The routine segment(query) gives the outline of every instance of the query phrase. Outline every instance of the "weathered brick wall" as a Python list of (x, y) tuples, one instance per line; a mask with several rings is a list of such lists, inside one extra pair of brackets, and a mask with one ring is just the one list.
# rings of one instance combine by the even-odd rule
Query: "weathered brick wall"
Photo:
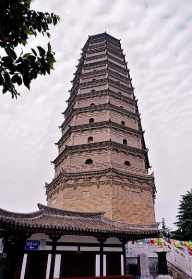
[[(56, 176), (62, 171), (62, 167), (66, 172), (73, 172), (89, 171), (100, 170), (111, 167), (110, 166), (110, 162), (111, 154), (110, 150), (99, 150), (101, 151), (81, 152), (82, 153), (68, 155), (63, 161), (63, 162), (58, 165), (55, 170), (56, 172)], [(93, 164), (89, 165), (90, 164), (85, 164), (86, 159), (90, 158), (93, 160)]]
[[(99, 51), (98, 49), (97, 55), (101, 55), (106, 53), (106, 50), (103, 51)], [(87, 52), (86, 57), (90, 57), (95, 56), (95, 53), (88, 53)]]
[(79, 113), (73, 116), (72, 120), (70, 124), (72, 126), (85, 124), (89, 123), (89, 119), (92, 118), (94, 118), (95, 122), (101, 122), (106, 121), (110, 119), (111, 121), (120, 124), (123, 120), (125, 123), (125, 127), (129, 127), (138, 130), (138, 121), (128, 116), (115, 111), (102, 110), (102, 111), (85, 112)]
[(128, 140), (127, 141), (127, 144), (132, 147), (140, 148), (141, 150), (141, 139), (137, 136), (133, 134), (129, 134), (125, 131), (120, 131), (112, 129), (111, 130), (111, 140), (115, 142), (121, 143), (122, 144), (124, 139)]
[(109, 116), (111, 120), (111, 121), (116, 123), (121, 124), (121, 121), (124, 121), (125, 122), (125, 126), (131, 128), (138, 130), (138, 121), (126, 115), (122, 114), (118, 112), (112, 111), (110, 111), (110, 116)]
[(132, 112), (135, 112), (135, 107), (132, 105), (122, 100), (116, 99), (112, 97), (108, 96), (95, 96), (95, 97), (84, 99), (79, 100), (75, 103), (74, 108), (84, 107), (88, 107), (89, 106), (93, 103), (98, 105), (101, 104), (105, 104), (109, 102), (114, 105), (124, 108)]
[(76, 108), (83, 107), (87, 107), (91, 105), (93, 103), (97, 105), (101, 104), (105, 104), (108, 103), (109, 97), (110, 96), (95, 96), (95, 97), (84, 99), (79, 100), (76, 102), (74, 107)]
[[(131, 171), (143, 174), (146, 173), (145, 165), (144, 160), (142, 157), (134, 156), (130, 154), (123, 152), (112, 151), (111, 154), (111, 163), (113, 168), (122, 169), (125, 171), (129, 172)], [(125, 165), (125, 161), (126, 161), (130, 162), (130, 166)]]
[(126, 69), (126, 65), (121, 64), (123, 63), (118, 63), (118, 62), (113, 60), (109, 58), (108, 57), (108, 61), (113, 63), (125, 69)]
[(91, 130), (91, 128), (88, 132), (88, 130), (80, 132), (73, 132), (70, 139), (69, 138), (66, 142), (67, 145), (73, 145), (86, 144), (88, 143), (88, 139), (89, 137), (93, 137), (93, 142), (97, 142), (108, 141), (110, 140), (110, 129), (108, 128), (103, 128), (99, 129), (95, 129)]
[(116, 99), (112, 97), (110, 97), (110, 103), (117, 106), (121, 107), (122, 105), (122, 108), (129, 110), (127, 111), (135, 112), (135, 107), (133, 105), (129, 104), (126, 102), (122, 100)]
[(101, 181), (99, 182), (93, 179), (92, 181), (81, 183), (71, 183), (76, 187), (65, 187), (60, 191), (59, 191), (48, 200), (48, 205), (53, 207), (62, 208), (66, 210), (74, 211), (89, 212), (105, 212), (108, 218), (112, 219), (112, 205), (111, 201), (112, 199), (112, 188), (109, 184), (105, 184)]
[(102, 85), (98, 85), (100, 86), (96, 85), (91, 87), (91, 89), (89, 88), (85, 88), (79, 89), (79, 93), (82, 94), (88, 93), (92, 90), (98, 90), (96, 91), (105, 90), (108, 88), (108, 85), (106, 84)]
[[(145, 174), (147, 171), (144, 164), (144, 158), (132, 155), (125, 152), (118, 152), (114, 150), (113, 151), (109, 150), (96, 150), (88, 152), (86, 151), (83, 152), (79, 152), (77, 157), (77, 154), (70, 154), (64, 158), (64, 159), (55, 169), (55, 174), (57, 177), (63, 168), (66, 172), (70, 172), (93, 171), (107, 169), (113, 167), (118, 169), (130, 172)], [(93, 164), (85, 164), (86, 159), (90, 159), (89, 158), (93, 160)], [(130, 162), (130, 166), (125, 165), (125, 161)]]
[[(100, 57), (98, 58), (93, 59), (92, 58), (91, 63), (101, 62), (101, 61), (105, 61), (106, 58), (104, 57)], [(84, 65), (85, 65), (90, 63), (90, 61), (86, 59), (85, 58)]]
[[(85, 73), (93, 72), (93, 69), (89, 68), (83, 68), (82, 70), (82, 74)], [(100, 67), (97, 67), (98, 72), (100, 70), (106, 69), (106, 65), (104, 65)]]
[(88, 139), (89, 137), (93, 137), (93, 142), (113, 141), (122, 144), (124, 139), (126, 139), (129, 146), (139, 148), (141, 149), (141, 139), (137, 136), (133, 134), (129, 134), (125, 132), (121, 131), (120, 132), (116, 130), (108, 128), (97, 128), (99, 129), (94, 129), (86, 130), (81, 132), (77, 131), (75, 131), (65, 140), (64, 144), (67, 145), (73, 145), (86, 144), (88, 143)]
[(96, 119), (95, 120), (95, 122), (100, 122), (105, 121), (109, 119), (108, 115), (108, 111), (103, 110), (103, 111), (86, 112), (84, 112), (74, 115), (74, 116), (70, 124), (72, 126), (78, 125), (85, 124), (89, 123), (89, 119), (92, 118)]
[(105, 211), (105, 216), (111, 219), (123, 221), (132, 224), (150, 224), (155, 222), (153, 198), (150, 186), (142, 184), (142, 191), (141, 186), (127, 182), (126, 179), (119, 181), (113, 182), (108, 178), (103, 176), (99, 178), (93, 178), (90, 180), (86, 180), (82, 179), (78, 181), (71, 181), (71, 182), (60, 186), (58, 191), (48, 199), (48, 205), (53, 207), (62, 208), (66, 210), (89, 212), (98, 212)]
[[(143, 183), (141, 190), (138, 186), (134, 187), (132, 184), (130, 188), (124, 185), (120, 186), (117, 182), (113, 186), (113, 190), (112, 211), (113, 213), (112, 218), (115, 220), (119, 220), (127, 222), (131, 224), (146, 224), (155, 223), (154, 204), (152, 196), (152, 191), (149, 189), (144, 189), (145, 185)], [(121, 180), (120, 184), (123, 184)]]
[(111, 85), (109, 85), (109, 90), (110, 90), (117, 93), (121, 93), (122, 95), (127, 97), (128, 95), (128, 97), (133, 99), (133, 94), (131, 93), (126, 92), (122, 90), (119, 88), (117, 88)]

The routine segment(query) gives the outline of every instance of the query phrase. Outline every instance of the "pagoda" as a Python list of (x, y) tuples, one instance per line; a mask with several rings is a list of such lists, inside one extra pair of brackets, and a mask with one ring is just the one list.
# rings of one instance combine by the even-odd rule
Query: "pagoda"
[(57, 144), (59, 154), (53, 162), (55, 167), (55, 176), (51, 183), (46, 184), (48, 206), (83, 212), (96, 212), (101, 211), (105, 212), (105, 216), (113, 220), (125, 221), (130, 224), (150, 224), (155, 223), (154, 204), (155, 191), (154, 178), (148, 171), (150, 167), (148, 157), (148, 151), (145, 144), (139, 111), (126, 61), (119, 40), (106, 33), (90, 36), (82, 49), (81, 56), (73, 80), (67, 107), (63, 114), (65, 119), (61, 126), (62, 135)]
[[(62, 135), (57, 144), (59, 153), (53, 162), (55, 167), (55, 175), (52, 181), (46, 185), (47, 205), (38, 204), (38, 211), (26, 213), (11, 212), (0, 208), (0, 278), (27, 279), (80, 278), (103, 278), (128, 279), (135, 279), (131, 272), (131, 263), (127, 262), (126, 253), (127, 242), (135, 240), (159, 236), (158, 224), (155, 222), (154, 205), (155, 190), (154, 177), (147, 172), (150, 167), (133, 86), (121, 47), (120, 41), (106, 33), (103, 33), (89, 37), (82, 50), (82, 54), (75, 72), (67, 108), (64, 113), (65, 119), (61, 126)], [(139, 259), (137, 265), (139, 271)]]

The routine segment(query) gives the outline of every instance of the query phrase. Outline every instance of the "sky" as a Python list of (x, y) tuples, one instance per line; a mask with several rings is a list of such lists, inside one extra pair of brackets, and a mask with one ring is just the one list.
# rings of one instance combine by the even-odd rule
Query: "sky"
[[(61, 19), (59, 24), (51, 30), (51, 43), (56, 54), (57, 63), (55, 65), (55, 69), (50, 76), (40, 77), (32, 83), (30, 92), (25, 88), (19, 89), (22, 95), (16, 100), (12, 100), (9, 94), (0, 96), (0, 207), (11, 211), (28, 212), (36, 210), (38, 202), (46, 204), (45, 187), (45, 182), (50, 182), (54, 176), (52, 161), (57, 155), (57, 149), (54, 144), (61, 136), (58, 126), (64, 121), (61, 113), (65, 110), (72, 79), (80, 56), (80, 52), (89, 35), (106, 32), (121, 40), (122, 47), (126, 56), (139, 106), (145, 136), (146, 144), (149, 149), (149, 157), (155, 177), (157, 191), (155, 204), (156, 210), (156, 218), (159, 223), (164, 216), (168, 227), (173, 228), (181, 195), (192, 188), (191, 174), (192, 170), (192, 54), (192, 0), (186, 0), (77, 0), (33, 0), (32, 9), (53, 12), (59, 15)], [(39, 44), (46, 45), (47, 41), (40, 36), (30, 41), (30, 46), (35, 46)]]

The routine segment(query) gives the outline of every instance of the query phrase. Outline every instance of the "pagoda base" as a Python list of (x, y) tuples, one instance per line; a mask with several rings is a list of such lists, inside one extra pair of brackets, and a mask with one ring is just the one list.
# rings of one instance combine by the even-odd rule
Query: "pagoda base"
[(154, 205), (153, 194), (153, 177), (148, 176), (137, 176), (133, 174), (124, 173), (114, 169), (108, 169), (99, 171), (75, 174), (71, 173), (63, 173), (59, 180), (54, 181), (54, 184), (50, 184), (47, 189), (48, 206), (55, 207), (66, 210), (85, 212), (104, 212), (106, 217), (116, 221), (120, 221), (131, 224), (150, 224), (155, 223), (155, 219), (153, 205)]

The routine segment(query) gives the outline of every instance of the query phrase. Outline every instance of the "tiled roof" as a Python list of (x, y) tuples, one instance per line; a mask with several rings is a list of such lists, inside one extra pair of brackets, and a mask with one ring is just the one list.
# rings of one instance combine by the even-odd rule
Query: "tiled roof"
[(67, 211), (59, 209), (49, 207), (39, 204), (38, 206), (39, 210), (35, 212), (31, 213), (15, 213), (0, 209), (0, 228), (5, 229), (18, 229), (19, 231), (23, 230), (23, 231), (27, 230), (31, 232), (45, 232), (50, 233), (55, 231), (62, 234), (68, 232), (68, 233), (79, 234), (88, 233), (92, 234), (97, 233), (114, 235), (123, 235), (127, 237), (134, 238), (143, 238), (148, 237), (157, 236), (159, 232), (156, 224), (148, 225), (131, 225), (117, 221), (113, 221), (104, 217), (104, 213), (92, 213)]

